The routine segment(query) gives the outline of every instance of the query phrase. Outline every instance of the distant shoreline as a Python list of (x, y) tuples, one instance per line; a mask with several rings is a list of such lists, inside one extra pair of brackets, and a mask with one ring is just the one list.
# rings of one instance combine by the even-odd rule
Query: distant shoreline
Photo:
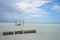
[[(60, 24), (60, 23), (46, 23), (34, 22), (25, 22), (25, 24)], [(15, 23), (13, 22), (0, 22), (1, 23)]]

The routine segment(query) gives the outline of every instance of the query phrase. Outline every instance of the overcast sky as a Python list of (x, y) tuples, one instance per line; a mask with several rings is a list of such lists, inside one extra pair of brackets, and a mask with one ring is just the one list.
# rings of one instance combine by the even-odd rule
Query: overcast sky
[(60, 0), (0, 0), (0, 22), (14, 22), (15, 19), (21, 19), (19, 18), (24, 19), (25, 19), (26, 22), (42, 22), (46, 23), (44, 22), (49, 23), (60, 23)]

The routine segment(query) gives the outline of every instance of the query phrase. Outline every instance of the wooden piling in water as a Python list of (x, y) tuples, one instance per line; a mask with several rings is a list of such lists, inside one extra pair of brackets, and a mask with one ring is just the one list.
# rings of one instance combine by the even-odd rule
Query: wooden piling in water
[(25, 34), (32, 33), (36, 33), (36, 30), (20, 30), (22, 31), (18, 31), (8, 32), (3, 32), (3, 35), (8, 35), (19, 34)]

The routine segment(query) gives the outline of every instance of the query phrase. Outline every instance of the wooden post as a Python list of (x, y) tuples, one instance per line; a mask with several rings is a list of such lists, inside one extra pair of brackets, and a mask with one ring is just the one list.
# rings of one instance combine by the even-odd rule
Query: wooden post
[(23, 20), (23, 27), (24, 25), (24, 18)]
[(15, 21), (15, 26), (17, 26), (17, 18)]

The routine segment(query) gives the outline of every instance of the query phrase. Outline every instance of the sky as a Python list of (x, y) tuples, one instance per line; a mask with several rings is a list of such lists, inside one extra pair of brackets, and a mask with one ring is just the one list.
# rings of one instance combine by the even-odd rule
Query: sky
[(21, 19), (22, 21), (24, 18), (25, 22), (34, 22), (47, 23), (60, 23), (60, 0), (0, 0), (0, 22), (15, 22), (16, 19), (19, 20)]

